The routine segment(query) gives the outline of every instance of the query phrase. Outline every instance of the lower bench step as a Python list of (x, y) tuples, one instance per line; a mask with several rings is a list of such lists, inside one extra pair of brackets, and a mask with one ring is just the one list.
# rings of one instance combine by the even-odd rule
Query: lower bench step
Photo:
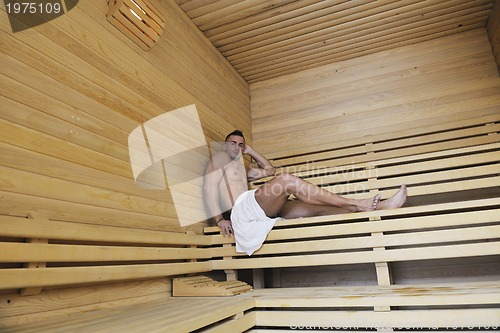
[(176, 278), (173, 281), (173, 296), (226, 296), (233, 296), (253, 290), (251, 286), (244, 282), (238, 281), (227, 281), (219, 282), (205, 276), (194, 276), (196, 277)]

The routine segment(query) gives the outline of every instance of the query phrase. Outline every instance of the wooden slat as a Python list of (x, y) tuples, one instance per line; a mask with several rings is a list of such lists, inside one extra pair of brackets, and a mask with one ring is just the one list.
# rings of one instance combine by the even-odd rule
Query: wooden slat
[[(500, 198), (465, 201), (412, 207), (405, 207), (393, 210), (352, 213), (284, 220), (277, 221), (274, 229), (270, 232), (268, 239), (272, 240), (272, 237), (276, 237), (275, 240), (286, 239), (290, 236), (284, 228), (289, 227), (306, 227), (309, 225), (322, 225), (326, 224), (331, 225), (327, 228), (336, 228), (331, 234), (340, 235), (346, 234), (349, 235), (355, 231), (351, 227), (356, 222), (365, 221), (357, 224), (356, 232), (364, 234), (394, 230), (406, 230), (436, 227), (436, 221), (440, 226), (447, 227), (457, 224), (466, 224), (476, 219), (470, 219), (471, 215), (460, 222), (455, 219), (440, 219), (433, 217), (437, 212), (441, 212), (479, 208), (487, 208), (500, 205)], [(384, 221), (384, 228), (378, 228), (379, 224), (373, 224), (373, 222), (368, 222), (370, 218), (377, 217), (390, 217), (392, 216), (399, 216), (404, 218), (404, 222), (409, 220), (412, 223), (399, 222), (395, 222), (391, 228), (389, 225), (394, 222)], [(234, 239), (224, 237), (221, 235), (212, 235), (212, 245), (234, 243)], [(206, 227), (204, 230), (206, 234), (220, 234), (220, 228), (216, 227)], [(346, 226), (349, 230), (342, 231)], [(416, 215), (421, 217), (413, 217), (410, 215)], [(403, 217), (408, 214), (411, 217)], [(489, 221), (495, 221), (494, 217)], [(277, 236), (283, 232), (283, 236)], [(214, 248), (215, 252), (220, 250)], [(424, 221), (429, 218), (428, 222)]]
[[(434, 194), (488, 188), (497, 188), (500, 184), (500, 177), (494, 177), (494, 170), (499, 166), (487, 166), (461, 172), (457, 171), (441, 172), (434, 174), (415, 176), (403, 176), (385, 180), (362, 183), (355, 185), (345, 185), (326, 187), (324, 188), (333, 192), (356, 193), (348, 196), (355, 198), (366, 198), (368, 194), (359, 191), (365, 191), (369, 189), (383, 189), (386, 187), (395, 187), (401, 184), (408, 184), (412, 195), (414, 196)], [(394, 191), (382, 190), (379, 192), (384, 200), (392, 195)], [(478, 179), (468, 179), (463, 177), (475, 177), (478, 176)], [(448, 179), (442, 179), (449, 175)]]
[(45, 262), (102, 262), (138, 261), (153, 260), (158, 261), (186, 259), (204, 259), (211, 258), (210, 250), (206, 249), (186, 248), (165, 248), (141, 247), (95, 246), (73, 245), (39, 244), (27, 243), (0, 242), (0, 262), (34, 262), (38, 261)]
[[(175, 216), (175, 207), (169, 203), (140, 197), (129, 196), (129, 199), (124, 198), (124, 194), (121, 193), (56, 179), (15, 169), (0, 166), (2, 181), (6, 181), (9, 185), (4, 187), (4, 190), (18, 193), (64, 201), (74, 202), (98, 207), (109, 208), (131, 212), (136, 212), (141, 211), (147, 214), (159, 216), (170, 217)], [(30, 184), (36, 184), (36, 186), (30, 186)]]
[(108, 226), (114, 226), (122, 228), (127, 228), (176, 232), (180, 233), (186, 231), (181, 229), (177, 219), (130, 212), (85, 205), (79, 203), (63, 201), (32, 196), (0, 190), (0, 193), (4, 199), (0, 203), (0, 209), (8, 215), (15, 216), (25, 216), (30, 211), (40, 212), (45, 214), (52, 219), (56, 219), (86, 224)]
[(220, 324), (215, 327), (202, 330), (199, 332), (208, 333), (215, 333), (238, 332), (246, 332), (250, 329), (255, 326), (256, 322), (256, 316), (254, 312), (249, 312), (242, 315), (237, 315), (236, 318), (224, 323)]
[(118, 330), (122, 332), (136, 332), (140, 331), (155, 332), (172, 332), (187, 333), (202, 328), (220, 320), (224, 320), (253, 307), (253, 300), (229, 297), (217, 298), (203, 298), (170, 298), (122, 308), (91, 312), (66, 317), (62, 320), (42, 323), (37, 323), (20, 327), (6, 328), (2, 332), (32, 332), (34, 328), (39, 333), (63, 333), (71, 326), (73, 332), (81, 333), (90, 331), (97, 332), (106, 332)]
[(500, 246), (500, 242), (491, 242), (489, 243), (438, 246), (432, 246), (420, 248), (406, 249), (402, 249), (368, 252), (364, 251), (349, 253), (325, 254), (318, 254), (303, 256), (298, 255), (243, 259), (233, 259), (217, 260), (213, 261), (213, 270), (226, 269), (270, 268), (281, 267), (300, 267), (349, 264), (407, 261), (412, 261), (448, 258), (458, 258), (493, 255), (498, 255)]
[[(329, 239), (310, 241), (287, 242), (274, 244), (265, 244), (262, 248), (255, 252), (254, 256), (274, 254), (297, 254), (302, 253), (306, 255), (313, 252), (346, 250), (353, 251), (358, 251), (363, 249), (393, 246), (404, 246), (432, 244), (444, 244), (452, 242), (488, 240), (496, 235), (500, 235), (500, 226), (485, 227), (432, 231), (387, 235), (364, 236), (341, 238), (336, 239), (334, 235), (323, 234), (317, 236), (333, 236), (333, 239)], [(224, 247), (211, 250), (214, 257), (244, 256), (244, 254), (237, 254), (234, 247)]]
[(40, 221), (34, 222), (24, 218), (4, 216), (0, 216), (0, 235), (7, 237), (16, 237), (27, 238), (40, 237), (52, 239), (83, 241), (118, 242), (125, 243), (185, 245), (209, 245), (211, 240), (206, 237), (197, 235), (192, 235), (179, 233), (154, 231), (106, 226), (56, 221)]
[(216, 2), (176, 0), (178, 4), (209, 39), (232, 63), (249, 82), (261, 82), (267, 79), (285, 76), (305, 69), (333, 63), (392, 48), (396, 45), (408, 45), (424, 40), (429, 40), (484, 26), (492, 7), (492, 1), (475, 0), (465, 1), (450, 0), (446, 1), (411, 1), (407, 2), (381, 1), (374, 2), (352, 1), (323, 2), (307, 1), (293, 2), (277, 0), (269, 1), (255, 0), (236, 3), (229, 1), (220, 1)]
[(152, 278), (192, 273), (207, 272), (212, 270), (212, 264), (209, 262), (198, 262), (192, 263), (189, 262), (185, 263), (149, 264), (82, 267), (42, 268), (32, 272), (25, 269), (18, 269), (16, 268), (3, 270), (0, 279), (0, 285), (5, 289), (12, 289), (30, 287), (63, 286), (64, 285), (116, 281)]
[[(483, 117), (486, 122), (477, 124), (476, 121), (465, 121), (452, 124), (455, 126), (470, 126), (475, 125), (476, 127), (468, 129), (461, 129), (445, 131), (444, 133), (432, 133), (439, 128), (433, 127), (420, 128), (408, 133), (401, 132), (391, 133), (391, 136), (398, 138), (407, 134), (410, 138), (396, 139), (388, 140), (388, 135), (373, 136), (367, 137), (362, 140), (356, 140), (341, 142), (336, 142), (337, 146), (334, 151), (320, 152), (313, 154), (304, 154), (303, 156), (279, 159), (274, 162), (279, 166), (289, 164), (310, 163), (323, 160), (345, 158), (348, 156), (352, 159), (345, 164), (358, 162), (352, 155), (363, 155), (367, 153), (366, 147), (364, 145), (368, 143), (373, 143), (371, 150), (377, 155), (365, 157), (368, 160), (379, 160), (388, 157), (384, 157), (384, 151), (390, 151), (394, 157), (409, 156), (415, 154), (429, 153), (456, 148), (468, 147), (482, 144), (480, 139), (491, 139), (483, 143), (493, 142), (497, 142), (498, 138), (479, 137), (483, 134), (493, 133), (498, 131), (498, 125), (491, 128), (483, 125), (491, 121), (499, 121), (498, 116)], [(354, 148), (348, 147), (342, 150), (342, 145), (358, 146)], [(342, 162), (335, 161), (335, 165), (342, 165)], [(441, 125), (441, 131), (447, 128)], [(425, 144), (432, 145), (432, 151), (429, 146), (425, 146)]]
[(500, 324), (500, 310), (496, 309), (457, 309), (453, 310), (435, 310), (431, 311), (427, 310), (405, 310), (385, 312), (378, 312), (362, 311), (350, 312), (346, 316), (346, 312), (312, 311), (299, 312), (297, 311), (258, 311), (256, 322), (258, 326), (295, 326), (308, 327), (312, 326), (321, 327), (347, 327), (356, 329), (359, 328), (382, 328), (391, 327), (416, 328), (417, 330), (435, 327), (449, 329), (475, 327), (485, 328), (498, 327)]
[(119, 306), (138, 304), (159, 299), (165, 299), (170, 296), (171, 282), (169, 278), (162, 278), (158, 279), (127, 282), (87, 286), (75, 288), (45, 290), (43, 294), (23, 297), (17, 297), (12, 293), (2, 295), (2, 304), (5, 304), (0, 312), (0, 327), (26, 325), (32, 322), (56, 318), (62, 315), (107, 309)]
[[(399, 49), (329, 66), (274, 80), (255, 86), (252, 96), (255, 142), (254, 147), (268, 157), (292, 156), (336, 147), (345, 144), (355, 145), (357, 141), (366, 140), (371, 136), (386, 135), (392, 139), (405, 137), (402, 132), (420, 127), (446, 128), (447, 123), (475, 118), (470, 114), (498, 114), (498, 81), (491, 75), (496, 75), (491, 69), (492, 61), (487, 38), (483, 35), (470, 33)], [(459, 84), (466, 81), (467, 85)]]
[(500, 293), (499, 285), (494, 282), (474, 282), (476, 283), (432, 284), (377, 286), (322, 287), (296, 288), (272, 288), (265, 290), (254, 290), (252, 294), (258, 308), (277, 308), (281, 307), (302, 308), (364, 307), (387, 306), (411, 306), (438, 305), (445, 306), (471, 304), (497, 304)]
[[(393, 33), (389, 36), (383, 32), (373, 35), (374, 40), (362, 38), (364, 40), (359, 43), (359, 49), (352, 53), (344, 51), (351, 48), (351, 47), (345, 39), (341, 49), (330, 46), (322, 54), (318, 54), (311, 50), (306, 46), (301, 48), (306, 50), (300, 53), (296, 56), (288, 57), (287, 55), (288, 51), (284, 51), (284, 56), (281, 62), (276, 65), (272, 63), (264, 72), (257, 67), (249, 66), (248, 71), (244, 73), (239, 66), (237, 67), (250, 82), (255, 82), (259, 80), (271, 79), (275, 77), (277, 72), (285, 75), (298, 72), (295, 70), (290, 70), (291, 66), (296, 65), (298, 70), (304, 71), (314, 67), (306, 62), (312, 62), (319, 66), (331, 63), (325, 60), (335, 55), (339, 61), (370, 54), (373, 52), (379, 52), (392, 49), (396, 46), (404, 46), (427, 41), (465, 31), (483, 27), (483, 22), (487, 17), (489, 9), (485, 8), (482, 12), (475, 13), (465, 18), (463, 16), (455, 17), (442, 21), (438, 18), (430, 19), (426, 30), (422, 32), (420, 24), (408, 24), (403, 27), (407, 31), (401, 31), (397, 28), (392, 30)], [(379, 48), (373, 49), (372, 47), (371, 41), (379, 44)], [(463, 27), (458, 26), (462, 21)]]
[[(468, 146), (467, 147), (451, 149), (433, 152), (410, 155), (378, 160), (372, 160), (359, 164), (341, 165), (328, 168), (321, 168), (318, 170), (312, 170), (294, 173), (297, 176), (308, 179), (317, 175), (338, 174), (342, 176), (348, 176), (350, 172), (356, 172), (356, 174), (362, 175), (367, 172), (372, 178), (379, 175), (379, 172), (384, 172), (388, 174), (386, 170), (391, 170), (392, 167), (397, 173), (397, 168), (391, 166), (396, 165), (406, 165), (410, 166), (424, 160), (433, 160), (445, 158), (452, 156), (458, 156), (468, 154), (474, 154), (486, 151), (492, 151), (500, 149), (500, 143), (496, 142), (487, 144)], [(376, 171), (372, 169), (376, 169), (377, 174), (372, 174)], [(346, 178), (349, 179), (356, 179), (354, 178)]]
[[(477, 176), (488, 174), (494, 175), (494, 164), (500, 160), (500, 150), (497, 152), (493, 152), (473, 154), (457, 157), (443, 158), (436, 160), (421, 162), (415, 161), (414, 163), (402, 164), (386, 167), (382, 166), (377, 168), (365, 170), (360, 170), (353, 165), (352, 171), (348, 170), (342, 171), (334, 175), (322, 175), (318, 177), (308, 177), (307, 180), (316, 185), (333, 183), (338, 182), (345, 182), (363, 180), (367, 180), (371, 178), (386, 178), (400, 175), (413, 174), (418, 174), (417, 178), (425, 177), (428, 180), (423, 182), (432, 182), (438, 179), (443, 180), (450, 180), (456, 178), (464, 178), (469, 176), (465, 172), (461, 175), (459, 174), (463, 171), (462, 167), (469, 167), (471, 173)], [(490, 164), (484, 167), (479, 167), (473, 168), (472, 166), (481, 164)], [(458, 170), (452, 170), (445, 172), (435, 172), (435, 170), (448, 170), (453, 168)], [(405, 184), (417, 183), (417, 181), (411, 182), (404, 181)], [(499, 144), (495, 144), (492, 148), (500, 148)], [(458, 173), (454, 177), (449, 173)], [(441, 176), (433, 178), (434, 174)], [(420, 158), (415, 155), (415, 159)], [(481, 172), (482, 168), (486, 170)], [(384, 181), (376, 181), (379, 183)]]
[[(219, 47), (238, 69), (240, 64), (246, 64), (243, 76), (254, 69), (255, 62), (249, 62), (255, 59), (256, 47), (263, 54), (264, 60), (269, 61), (267, 68), (273, 68), (271, 60), (278, 56), (290, 56), (291, 44), (301, 49), (291, 54), (297, 59), (297, 53), (307, 60), (306, 56), (318, 51), (318, 47), (325, 39), (329, 41), (328, 45), (323, 45), (321, 53), (328, 54), (333, 48), (331, 44), (337, 44), (340, 50), (352, 50), (352, 45), (347, 47), (349, 39), (359, 48), (363, 47), (370, 40), (380, 44), (385, 39), (395, 39), (402, 36), (406, 38), (423, 31), (431, 30), (429, 26), (436, 25), (440, 27), (453, 19), (460, 18), (464, 21), (476, 14), (482, 16), (487, 14), (491, 8), (491, 2), (471, 8), (471, 4), (464, 5), (462, 1), (450, 1), (446, 4), (438, 1), (432, 1), (425, 3), (409, 3), (403, 5), (387, 1), (383, 3), (366, 3), (349, 10), (339, 11), (332, 9), (330, 14), (323, 15), (305, 22), (307, 24), (304, 28), (293, 26), (282, 29), (276, 29), (263, 36), (258, 36), (237, 42), (232, 44), (229, 50), (227, 46)], [(423, 20), (415, 13), (422, 12), (422, 7), (429, 11)], [(449, 10), (449, 6), (454, 6), (456, 11), (446, 16), (439, 15)], [(422, 24), (428, 25), (427, 30), (422, 29)], [(274, 53), (275, 57), (270, 56), (270, 52)], [(400, 14), (395, 18), (395, 13)], [(363, 35), (360, 30), (364, 31)]]
[[(380, 211), (344, 214), (306, 218), (278, 221), (275, 228), (268, 234), (267, 241), (298, 239), (317, 237), (327, 234), (340, 236), (345, 235), (367, 234), (380, 232), (417, 230), (429, 228), (461, 226), (492, 222), (498, 221), (500, 211), (496, 209), (447, 214), (431, 213), (449, 210), (478, 207), (482, 205), (498, 205), (500, 199), (496, 198), (469, 202), (460, 202), (449, 204), (442, 204), (421, 207), (411, 207), (388, 211)], [(213, 244), (232, 243), (235, 239), (228, 239), (221, 236), (213, 235)], [(381, 216), (383, 221), (369, 221), (369, 217)], [(384, 215), (389, 217), (395, 215), (400, 217), (383, 220)], [(219, 230), (217, 228), (207, 228), (207, 232)], [(287, 226), (301, 226), (301, 228), (283, 228)], [(310, 224), (323, 224), (318, 226), (307, 226)], [(422, 215), (426, 211), (429, 215)], [(422, 216), (410, 216), (414, 214)]]
[[(347, 221), (341, 224), (332, 224), (319, 226), (305, 227), (300, 229), (295, 228), (285, 229), (278, 229), (272, 230), (267, 239), (271, 241), (283, 239), (297, 239), (320, 236), (321, 234), (342, 235), (354, 235), (375, 233), (378, 232), (418, 230), (431, 228), (461, 226), (472, 225), (476, 224), (498, 222), (500, 209), (485, 209), (480, 211), (473, 211), (458, 213), (442, 214), (418, 216), (416, 217), (409, 216), (379, 221), (367, 221), (350, 223)], [(399, 213), (396, 209), (395, 214)]]

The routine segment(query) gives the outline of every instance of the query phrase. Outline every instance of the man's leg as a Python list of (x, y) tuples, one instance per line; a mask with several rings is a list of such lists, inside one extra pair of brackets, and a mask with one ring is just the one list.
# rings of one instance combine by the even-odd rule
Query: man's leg
[(310, 204), (303, 202), (299, 200), (288, 200), (284, 205), (278, 215), (279, 216), (286, 219), (290, 219), (304, 217), (323, 216), (328, 215), (332, 215), (345, 213), (349, 213), (349, 211), (345, 209), (333, 206), (321, 205)]
[(330, 192), (290, 174), (283, 174), (276, 177), (263, 185), (256, 191), (255, 196), (258, 203), (265, 212), (267, 216), (272, 217), (278, 216), (292, 194), (299, 200), (309, 205), (330, 206), (339, 208), (350, 212), (375, 210), (380, 199), (379, 194), (371, 198), (362, 200), (345, 198)]
[[(279, 213), (279, 216), (288, 219), (302, 217), (306, 217), (330, 215), (345, 213), (349, 212), (348, 210), (332, 206), (310, 204), (297, 200), (288, 200), (284, 205)], [(405, 185), (402, 185), (396, 194), (386, 200), (378, 202), (376, 210), (400, 208), (405, 203), (407, 196), (407, 190)]]

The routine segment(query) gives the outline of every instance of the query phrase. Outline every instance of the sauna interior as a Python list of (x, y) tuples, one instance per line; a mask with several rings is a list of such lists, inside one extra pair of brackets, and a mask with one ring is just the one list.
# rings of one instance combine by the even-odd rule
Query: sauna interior
[[(13, 32), (12, 0), (0, 3), (0, 157), (0, 332), (175, 332), (400, 331), (490, 331), (500, 325), (500, 3), (492, 0), (410, 0), (406, 1), (308, 0), (109, 0), (64, 0), (64, 15)], [(326, 220), (285, 221), (272, 231), (261, 252), (247, 259), (234, 251), (234, 240), (222, 237), (210, 218), (196, 223), (179, 223), (184, 210), (197, 216), (190, 198), (202, 195), (194, 189), (179, 204), (168, 181), (163, 189), (142, 187), (136, 180), (131, 160), (130, 135), (152, 120), (178, 110), (195, 110), (196, 117), (163, 128), (174, 144), (187, 145), (195, 136), (208, 146), (223, 141), (227, 133), (239, 128), (245, 134), (246, 142), (276, 165), (278, 172), (306, 174), (320, 168), (329, 171), (313, 179), (323, 185), (334, 174), (343, 180), (326, 184), (346, 196), (359, 197), (381, 193), (384, 200), (405, 182), (409, 197), (401, 211), (339, 216)], [(288, 241), (329, 225), (367, 225), (402, 221), (397, 228), (413, 225), (427, 218), (433, 231), (415, 230), (414, 244), (380, 245), (353, 259), (343, 250), (347, 261), (337, 264), (337, 250), (300, 249)], [(208, 296), (174, 297), (174, 279), (201, 276), (220, 282), (237, 280), (254, 289), (235, 296)], [(203, 173), (205, 165), (198, 160), (185, 162), (180, 156), (178, 167), (192, 178)], [(342, 237), (358, 245), (370, 237), (388, 236), (397, 240), (398, 232), (383, 231)], [(347, 318), (365, 318), (369, 324), (351, 327)], [(434, 250), (444, 242), (440, 237), (448, 237), (445, 250)], [(303, 239), (318, 245), (319, 235)], [(368, 258), (379, 250), (381, 260)]]

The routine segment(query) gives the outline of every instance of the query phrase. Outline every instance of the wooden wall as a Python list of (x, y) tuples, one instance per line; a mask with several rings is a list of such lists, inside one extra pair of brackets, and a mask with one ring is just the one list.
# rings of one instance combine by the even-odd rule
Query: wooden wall
[(383, 133), (463, 119), (500, 112), (500, 82), (485, 28), (468, 32), (345, 61), (250, 85), (253, 130), (255, 147), (270, 158), (332, 148), (339, 142), (372, 134)]
[[(251, 135), (249, 86), (196, 28), (173, 0), (154, 1), (165, 18), (166, 28), (158, 44), (146, 53), (106, 21), (107, 0), (84, 0), (62, 17), (37, 27), (13, 33), (9, 24), (3, 2), (0, 6), (0, 160), (0, 214), (27, 216), (29, 211), (43, 213), (52, 219), (97, 224), (184, 232), (179, 226), (169, 193), (142, 189), (135, 184), (130, 166), (127, 142), (129, 133), (143, 122), (177, 108), (195, 104), (199, 113), (207, 141), (220, 140), (236, 127)], [(48, 290), (37, 296), (20, 298), (12, 291), (2, 291), (0, 316), (16, 316), (20, 322), (36, 311), (65, 312), (98, 307), (102, 304), (115, 305), (122, 298), (141, 300), (164, 296), (169, 290), (169, 279), (103, 287), (83, 287), (66, 291)]]

